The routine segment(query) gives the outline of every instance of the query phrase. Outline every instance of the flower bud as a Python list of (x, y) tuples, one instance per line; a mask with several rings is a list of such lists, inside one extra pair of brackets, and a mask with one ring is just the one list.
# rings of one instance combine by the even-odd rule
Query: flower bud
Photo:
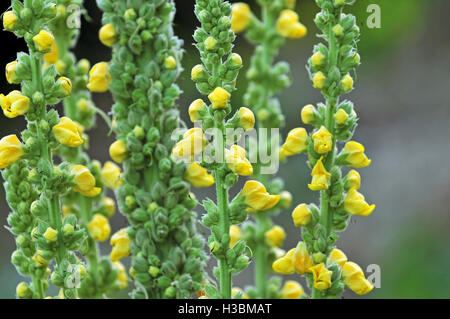
[(12, 11), (8, 11), (3, 14), (3, 25), (5, 30), (9, 31), (13, 31), (17, 25), (18, 19), (18, 18), (14, 12)]
[(108, 219), (102, 215), (100, 214), (95, 214), (92, 219), (88, 224), (87, 227), (90, 234), (93, 239), (97, 241), (102, 242), (107, 240), (110, 234), (111, 230)]
[(101, 62), (94, 65), (89, 73), (89, 82), (87, 88), (92, 92), (102, 93), (107, 91), (109, 85), (111, 81), (111, 76), (108, 69), (108, 64), (105, 62)]
[(109, 149), (110, 156), (115, 162), (120, 164), (124, 162), (128, 155), (125, 143), (121, 140), (119, 140), (111, 144), (111, 145)]
[(70, 79), (66, 77), (61, 77), (57, 80), (56, 85), (58, 89), (57, 92), (58, 97), (62, 98), (66, 97), (70, 95), (72, 90), (72, 84)]
[(320, 71), (316, 73), (315, 73), (313, 77), (313, 82), (314, 88), (321, 90), (323, 89), (325, 85), (326, 79), (325, 75)]
[(280, 194), (280, 207), (284, 209), (286, 209), (290, 207), (292, 203), (292, 194), (288, 191), (282, 191)]
[(286, 281), (286, 282), (283, 287), (281, 292), (282, 296), (282, 299), (299, 299), (304, 293), (303, 287), (297, 282), (295, 281)]
[(344, 28), (339, 24), (335, 25), (332, 29), (332, 30), (336, 37), (340, 37), (342, 36), (344, 32)]
[(78, 192), (85, 196), (90, 197), (95, 197), (101, 192), (101, 188), (95, 187), (96, 183), (95, 178), (89, 170), (89, 169), (84, 166), (80, 165), (76, 165), (72, 167), (71, 172), (74, 176), (73, 182), (75, 182), (74, 191)]
[(213, 185), (215, 181), (213, 176), (210, 174), (208, 174), (207, 170), (196, 163), (192, 163), (187, 166), (186, 172), (184, 176), (184, 179), (195, 187), (200, 188), (205, 188), (210, 186)]
[(8, 166), (9, 166), (15, 162), (24, 154), (23, 150), (23, 146), (19, 139), (18, 139), (16, 135), (11, 135), (3, 137), (0, 141), (0, 170)]
[(105, 24), (99, 31), (99, 38), (102, 43), (107, 47), (111, 47), (118, 41), (118, 37), (115, 30), (114, 26), (111, 24)]
[(32, 297), (32, 291), (25, 282), (21, 282), (17, 285), (16, 290), (16, 294), (18, 298), (23, 299), (27, 299)]
[(125, 257), (129, 256), (130, 252), (130, 239), (128, 236), (128, 232), (126, 228), (123, 228), (114, 234), (111, 238), (110, 243), (113, 247), (110, 256), (111, 261), (117, 261)]
[(297, 227), (302, 226), (306, 226), (310, 223), (312, 213), (311, 212), (306, 204), (301, 204), (296, 207), (292, 213), (292, 217), (295, 225)]
[(49, 242), (56, 242), (58, 234), (58, 232), (54, 229), (52, 227), (48, 227), (43, 235), (44, 238)]
[(217, 87), (213, 92), (208, 95), (208, 97), (212, 104), (212, 106), (214, 110), (218, 109), (222, 109), (226, 107), (231, 96), (231, 94), (227, 91), (220, 87)]
[(349, 117), (349, 115), (342, 109), (340, 109), (335, 113), (334, 118), (335, 120), (338, 125), (344, 125), (347, 121)]
[(250, 209), (258, 211), (267, 210), (275, 206), (278, 202), (280, 198), (280, 195), (273, 195), (269, 194), (263, 184), (259, 183), (261, 182), (251, 180), (246, 182), (240, 194), (244, 197), (244, 203), (249, 206)]
[(359, 173), (355, 170), (350, 170), (344, 180), (345, 189), (347, 190), (354, 189), (359, 190), (361, 183), (361, 178)]
[(237, 116), (239, 120), (239, 126), (243, 128), (244, 130), (248, 130), (254, 128), (255, 122), (255, 118), (253, 112), (249, 109), (245, 107), (241, 107), (238, 112)]
[(198, 120), (201, 120), (202, 118), (203, 113), (205, 113), (207, 109), (207, 107), (205, 103), (202, 99), (197, 99), (190, 104), (188, 112), (190, 117), (190, 119), (193, 123), (194, 122)]
[(371, 161), (364, 153), (365, 149), (363, 145), (357, 142), (353, 141), (348, 141), (345, 145), (338, 157), (340, 160), (341, 158), (345, 165), (352, 167), (359, 168), (366, 167), (370, 165)]
[(50, 51), (53, 44), (55, 40), (53, 35), (49, 32), (45, 30), (41, 30), (37, 35), (33, 37), (33, 40), (37, 48), (40, 52), (46, 52)]
[(311, 190), (315, 191), (324, 190), (328, 189), (329, 183), (330, 182), (331, 174), (327, 172), (322, 162), (323, 157), (321, 157), (317, 162), (313, 169), (311, 174), (312, 178), (312, 183), (307, 185)]
[(277, 247), (281, 246), (286, 237), (286, 233), (282, 227), (275, 225), (277, 226), (274, 226), (269, 230), (265, 233), (265, 237), (270, 245), (273, 247)]
[(353, 78), (349, 75), (351, 74), (346, 74), (342, 80), (341, 81), (341, 86), (344, 92), (348, 92), (352, 90), (353, 88), (354, 83)]
[(232, 248), (241, 238), (242, 240), (242, 233), (240, 227), (236, 225), (231, 225), (230, 228), (230, 248)]
[(299, 22), (298, 14), (293, 11), (288, 9), (282, 11), (276, 25), (278, 33), (282, 36), (288, 38), (301, 38), (307, 35), (307, 28)]
[(336, 248), (334, 249), (333, 249), (328, 258), (328, 264), (335, 263), (338, 265), (342, 268), (347, 261), (347, 258), (345, 254), (340, 250)]
[(53, 132), (56, 138), (61, 144), (72, 147), (77, 147), (83, 144), (83, 140), (81, 137), (82, 133), (80, 133), (79, 128), (70, 118), (66, 117), (62, 117), (57, 125), (53, 126)]
[(236, 3), (232, 5), (232, 23), (231, 30), (232, 30), (236, 33), (242, 32), (243, 31), (247, 28), (251, 21), (252, 14), (249, 6), (245, 3)]
[(101, 171), (102, 179), (103, 182), (105, 186), (109, 188), (114, 190), (118, 188), (117, 187), (121, 185), (122, 181), (121, 180), (121, 171), (119, 166), (118, 166), (114, 163), (110, 161), (107, 161), (104, 165)]
[(20, 83), (20, 79), (17, 74), (18, 61), (14, 61), (9, 63), (8, 63), (6, 67), (6, 78), (9, 84), (18, 84)]
[(311, 58), (311, 62), (313, 67), (318, 67), (323, 65), (326, 57), (321, 53), (323, 52), (317, 51), (316, 54), (315, 52)]
[(316, 111), (314, 106), (312, 104), (308, 104), (310, 105), (307, 105), (302, 108), (301, 115), (302, 122), (305, 124), (313, 124), (315, 120), (315, 115)]
[(204, 41), (204, 44), (207, 50), (210, 51), (214, 50), (216, 48), (217, 42), (217, 41), (214, 37), (210, 36)]
[(285, 142), (281, 147), (284, 155), (288, 156), (292, 156), (296, 154), (299, 154), (307, 150), (307, 144), (308, 134), (304, 128), (294, 128), (289, 132)]
[(169, 56), (165, 58), (164, 63), (164, 67), (169, 70), (173, 70), (176, 69), (177, 65), (177, 63), (176, 59), (172, 56)]
[(251, 164), (246, 157), (246, 150), (241, 147), (237, 145), (232, 145), (229, 150), (225, 148), (225, 158), (227, 165), (233, 172), (242, 176), (249, 176), (253, 174), (253, 168)]

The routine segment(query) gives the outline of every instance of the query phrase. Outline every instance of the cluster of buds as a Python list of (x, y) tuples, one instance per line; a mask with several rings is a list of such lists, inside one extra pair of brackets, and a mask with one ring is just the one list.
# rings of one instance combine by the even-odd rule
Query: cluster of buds
[[(345, 286), (359, 294), (368, 293), (373, 287), (365, 278), (360, 266), (348, 261), (344, 254), (333, 246), (338, 238), (337, 232), (345, 230), (352, 215), (369, 216), (376, 206), (369, 205), (358, 191), (360, 184), (360, 175), (356, 170), (350, 170), (346, 176), (342, 177), (342, 166), (359, 168), (368, 166), (371, 162), (364, 153), (364, 146), (354, 141), (347, 141), (352, 138), (357, 119), (352, 103), (348, 101), (339, 102), (339, 96), (353, 90), (353, 79), (348, 72), (360, 64), (360, 60), (356, 47), (360, 33), (353, 15), (343, 13), (343, 7), (351, 1), (323, 0), (316, 0), (317, 5), (321, 8), (315, 19), (315, 23), (323, 33), (320, 37), (328, 41), (328, 47), (322, 44), (315, 46), (313, 56), (309, 59), (308, 67), (314, 87), (320, 90), (326, 101), (326, 105), (321, 103), (316, 107), (309, 104), (302, 109), (301, 116), (303, 122), (315, 128), (309, 135), (303, 127), (292, 130), (282, 147), (281, 151), (286, 157), (304, 152), (308, 153), (309, 164), (312, 169), (312, 180), (308, 186), (312, 191), (321, 191), (320, 208), (313, 204), (300, 204), (293, 210), (292, 217), (295, 225), (302, 228), (303, 242), (273, 263), (273, 269), (277, 272), (285, 274), (297, 273), (305, 275), (314, 298), (336, 297), (342, 294)], [(337, 150), (340, 142), (346, 142), (341, 151)]]
[(129, 227), (122, 229), (111, 237), (112, 251), (109, 258), (115, 262), (131, 254), (132, 262), (131, 275), (137, 288), (132, 292), (132, 298), (190, 298), (194, 292), (200, 290), (204, 277), (205, 255), (203, 251), (204, 240), (196, 231), (195, 222), (196, 214), (192, 211), (197, 204), (190, 192), (189, 184), (184, 179), (186, 175), (202, 174), (194, 167), (187, 168), (185, 163), (177, 163), (170, 156), (175, 143), (171, 138), (173, 131), (180, 127), (179, 113), (175, 104), (181, 91), (175, 82), (182, 70), (181, 65), (182, 52), (180, 40), (173, 35), (172, 24), (175, 12), (174, 2), (165, 0), (148, 2), (143, 0), (127, 1), (98, 0), (98, 4), (104, 13), (99, 36), (102, 43), (112, 48), (112, 61), (99, 63), (93, 66), (89, 75), (88, 89), (93, 92), (111, 91), (115, 101), (113, 108), (113, 129), (118, 139), (110, 147), (110, 156), (118, 164), (123, 164), (123, 174), (118, 185), (112, 162), (102, 170), (112, 173), (106, 179), (115, 187), (120, 211), (128, 218)]
[[(248, 5), (244, 3), (235, 3), (232, 7), (232, 30), (236, 33), (244, 33), (246, 37), (255, 47), (250, 67), (247, 73), (248, 88), (244, 98), (246, 103), (256, 113), (256, 127), (262, 129), (280, 128), (284, 126), (284, 119), (279, 100), (274, 96), (291, 85), (291, 77), (289, 64), (285, 62), (273, 62), (286, 39), (299, 39), (305, 36), (307, 32), (306, 27), (300, 23), (297, 13), (293, 11), (296, 1), (275, 0), (277, 1), (257, 1), (261, 8), (261, 20), (253, 13)], [(251, 221), (245, 223), (243, 227), (244, 238), (249, 246), (255, 253), (255, 287), (247, 287), (246, 294), (251, 298), (282, 298), (281, 280), (277, 278), (267, 279), (271, 264), (280, 253), (283, 241), (286, 236), (283, 229), (279, 226), (273, 224), (271, 217), (288, 208), (292, 201), (292, 195), (287, 191), (283, 190), (284, 184), (280, 178), (269, 179), (269, 176), (261, 172), (264, 164), (257, 162), (252, 176), (269, 188), (270, 193), (281, 194), (281, 199), (278, 205), (272, 209), (264, 211), (255, 211), (253, 215), (255, 222)], [(268, 149), (259, 149), (271, 147), (272, 143), (270, 135), (266, 143), (259, 143), (257, 148), (260, 153), (267, 154)]]

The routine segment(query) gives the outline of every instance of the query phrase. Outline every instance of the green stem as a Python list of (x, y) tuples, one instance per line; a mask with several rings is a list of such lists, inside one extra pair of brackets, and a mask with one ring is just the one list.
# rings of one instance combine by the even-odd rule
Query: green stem
[(33, 288), (34, 291), (37, 295), (38, 300), (39, 299), (43, 299), (44, 297), (44, 291), (43, 284), (41, 279), (37, 278), (34, 276), (32, 276)]
[(258, 298), (265, 299), (268, 297), (266, 288), (267, 284), (268, 269), (267, 265), (268, 259), (267, 251), (267, 247), (265, 239), (265, 233), (270, 226), (270, 219), (269, 215), (265, 212), (257, 212), (256, 216), (257, 228), (257, 239), (255, 255), (255, 283), (258, 294)]

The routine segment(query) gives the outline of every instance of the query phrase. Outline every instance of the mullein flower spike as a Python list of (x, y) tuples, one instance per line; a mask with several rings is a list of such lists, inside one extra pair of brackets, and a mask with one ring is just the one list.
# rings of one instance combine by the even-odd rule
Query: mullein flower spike
[[(304, 274), (311, 292), (310, 298), (334, 298), (342, 294), (345, 285), (358, 294), (366, 294), (373, 288), (357, 265), (349, 262), (343, 252), (333, 246), (338, 238), (337, 232), (344, 230), (347, 226), (351, 215), (369, 216), (373, 211), (376, 205), (369, 205), (358, 191), (361, 183), (360, 173), (351, 169), (346, 176), (342, 178), (342, 166), (359, 168), (369, 166), (372, 161), (366, 156), (364, 146), (354, 141), (350, 141), (357, 121), (357, 116), (350, 101), (339, 101), (340, 95), (353, 90), (354, 80), (350, 74), (351, 70), (360, 64), (360, 58), (356, 46), (359, 36), (359, 29), (353, 16), (343, 13), (343, 8), (350, 1), (315, 0), (321, 11), (316, 15), (315, 22), (322, 33), (319, 37), (328, 41), (328, 47), (322, 44), (316, 45), (312, 56), (308, 62), (308, 67), (314, 87), (320, 90), (326, 100), (326, 104), (320, 103), (317, 108), (310, 104), (301, 109), (301, 122), (314, 126), (314, 131), (300, 139), (306, 141), (305, 149), (308, 154), (309, 163), (312, 170), (312, 180), (308, 187), (312, 190), (321, 192), (320, 201), (320, 209), (313, 204), (300, 204), (294, 209), (292, 216), (295, 226), (302, 227), (303, 240), (295, 250), (273, 262), (274, 271), (285, 274), (291, 273), (295, 270), (300, 274)], [(342, 150), (338, 153), (339, 143), (347, 141)], [(290, 145), (288, 139), (284, 145)]]

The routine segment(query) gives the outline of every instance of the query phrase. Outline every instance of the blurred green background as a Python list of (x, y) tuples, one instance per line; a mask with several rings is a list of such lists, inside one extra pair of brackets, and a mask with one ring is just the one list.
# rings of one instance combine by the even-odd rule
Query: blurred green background
[[(450, 209), (448, 203), (450, 192), (450, 170), (447, 166), (450, 155), (450, 57), (449, 20), (450, 4), (449, 0), (357, 0), (351, 11), (356, 15), (361, 31), (360, 52), (363, 64), (358, 70), (357, 89), (345, 98), (353, 100), (360, 118), (354, 139), (366, 145), (367, 154), (373, 161), (370, 167), (360, 170), (362, 178), (362, 192), (370, 203), (376, 203), (377, 207), (372, 216), (354, 218), (337, 245), (365, 270), (368, 264), (376, 264), (381, 266), (381, 287), (365, 297), (372, 298), (450, 298)], [(299, 0), (296, 9), (309, 32), (305, 39), (288, 41), (280, 53), (279, 59), (291, 63), (294, 84), (279, 97), (287, 120), (284, 135), (291, 129), (301, 125), (300, 112), (302, 106), (322, 101), (320, 94), (312, 87), (305, 69), (305, 64), (317, 40), (313, 19), (317, 9), (313, 0)], [(191, 67), (198, 63), (198, 54), (192, 45), (192, 38), (197, 22), (193, 14), (193, 0), (177, 0), (176, 32), (185, 42), (184, 72), (179, 83), (184, 92), (179, 101), (182, 116), (188, 121), (187, 105), (198, 96), (189, 75)], [(102, 46), (97, 39), (101, 13), (93, 1), (85, 1), (92, 21), (88, 22), (84, 18), (79, 45), (74, 49), (78, 58), (87, 58), (93, 63), (110, 58), (110, 50)], [(306, 189), (310, 172), (305, 163), (305, 156), (295, 156), (281, 166), (279, 173), (285, 180), (287, 189), (294, 195), (294, 205), (304, 202), (317, 202), (317, 194)], [(0, 298), (14, 298), (16, 285), (21, 279), (9, 260), (15, 246), (13, 237), (4, 226), (0, 228)], [(91, 156), (103, 161), (107, 161), (107, 149), (114, 137), (106, 137), (108, 129), (99, 119), (97, 127), (91, 133)], [(1, 58), (3, 65), (15, 59), (16, 47), (25, 50), (22, 40), (3, 31)], [(292, 224), (289, 210), (275, 217), (276, 222), (284, 227), (289, 235), (283, 248), (292, 248), (299, 239), (300, 232)], [(25, 126), (24, 118), (8, 119), (0, 115), (0, 136), (18, 133)], [(381, 9), (381, 29), (368, 29), (366, 22), (369, 15), (366, 8), (371, 4), (378, 4)], [(239, 36), (234, 50), (242, 55), (244, 64), (248, 65), (253, 49), (243, 37)], [(233, 97), (233, 106), (242, 106), (242, 96), (247, 86), (244, 68), (237, 84), (238, 90)], [(243, 287), (252, 283), (252, 266), (236, 277), (235, 285)], [(110, 95), (94, 95), (95, 104), (107, 112), (112, 104)], [(5, 226), (8, 209), (2, 186), (0, 193), (0, 224)], [(122, 215), (116, 214), (112, 222), (113, 231), (122, 228), (126, 221)], [(13, 89), (2, 76), (0, 83), (0, 92), (6, 93)], [(198, 197), (215, 196), (212, 189), (195, 191)], [(344, 298), (357, 298), (352, 292), (347, 292)], [(247, 1), (256, 12), (255, 1)], [(7, 9), (6, 1), (2, 1), (2, 11)], [(108, 254), (110, 248), (105, 244), (103, 251)]]

